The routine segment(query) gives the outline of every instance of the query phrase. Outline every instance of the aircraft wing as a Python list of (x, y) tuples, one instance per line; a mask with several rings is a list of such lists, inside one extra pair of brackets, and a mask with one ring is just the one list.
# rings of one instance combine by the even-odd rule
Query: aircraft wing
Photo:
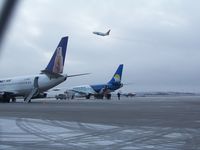
[(71, 89), (72, 91), (80, 94), (88, 95), (89, 94), (93, 94), (93, 95), (97, 93), (92, 89), (92, 87), (88, 85), (84, 85), (86, 86), (81, 86), (75, 87)]
[(71, 91), (72, 91), (79, 94), (84, 95), (86, 95), (91, 94), (91, 93), (83, 91), (77, 90), (72, 89)]

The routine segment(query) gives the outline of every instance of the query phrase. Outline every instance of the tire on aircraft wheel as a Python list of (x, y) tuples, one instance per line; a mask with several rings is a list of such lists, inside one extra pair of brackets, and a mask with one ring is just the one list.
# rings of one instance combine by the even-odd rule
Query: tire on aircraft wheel
[(6, 103), (10, 103), (10, 98), (5, 98), (4, 101)]
[(88, 94), (86, 97), (86, 99), (90, 99), (91, 95), (92, 94)]
[(2, 100), (3, 103), (9, 103), (10, 101), (10, 97), (6, 96), (8, 95), (3, 95)]
[(12, 102), (16, 102), (16, 98), (12, 98)]

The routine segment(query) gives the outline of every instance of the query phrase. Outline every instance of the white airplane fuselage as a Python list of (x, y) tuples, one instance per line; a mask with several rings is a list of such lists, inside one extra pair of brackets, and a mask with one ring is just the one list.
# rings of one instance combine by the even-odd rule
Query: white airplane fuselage
[(111, 30), (109, 30), (105, 33), (101, 32), (96, 32), (96, 31), (92, 33), (100, 36), (108, 36)]
[(39, 92), (43, 92), (46, 91), (51, 88), (61, 83), (67, 79), (67, 75), (64, 75), (60, 77), (55, 78), (51, 78), (49, 77), (45, 74), (40, 74), (38, 75), (26, 76), (3, 79), (0, 79), (0, 90), (1, 92), (4, 91), (8, 93), (12, 93), (17, 96), (26, 96), (33, 90), (34, 86), (34, 79), (38, 77), (38, 83)]
[(110, 93), (113, 92), (118, 89), (124, 86), (123, 85), (121, 82), (122, 73), (123, 69), (123, 64), (120, 64), (117, 69), (116, 71), (109, 82), (102, 84), (88, 85), (84, 85), (76, 86), (70, 89), (69, 91), (73, 91), (74, 93), (78, 93), (80, 95), (84, 96), (88, 99), (89, 99), (91, 95), (98, 97), (103, 98), (103, 96), (106, 96), (109, 100), (110, 96)]
[(108, 36), (110, 34), (106, 33), (98, 32), (94, 32), (92, 33), (97, 35), (104, 36)]
[(51, 58), (46, 68), (42, 70), (40, 74), (36, 75), (17, 77), (4, 79), (0, 79), (0, 102), (10, 102), (10, 98), (12, 101), (16, 101), (16, 96), (20, 96), (24, 97), (24, 101), (29, 102), (31, 102), (32, 97), (33, 98), (43, 98), (47, 94), (43, 93), (43, 92), (61, 83), (66, 80), (68, 76), (66, 74), (62, 75), (63, 71), (65, 59), (65, 57), (67, 49), (68, 40), (68, 36), (64, 37), (62, 37)]

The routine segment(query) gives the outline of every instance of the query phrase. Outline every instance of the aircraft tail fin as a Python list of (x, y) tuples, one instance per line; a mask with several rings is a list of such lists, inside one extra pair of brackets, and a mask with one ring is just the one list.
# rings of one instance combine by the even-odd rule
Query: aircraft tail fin
[(108, 83), (109, 84), (117, 83), (121, 83), (122, 75), (123, 68), (123, 64), (120, 64), (112, 78)]
[(109, 31), (105, 34), (109, 35), (111, 30), (107, 30)]
[(58, 75), (63, 73), (64, 64), (65, 60), (66, 50), (67, 50), (68, 36), (64, 37), (63, 36), (59, 43), (49, 63), (45, 69), (46, 70), (42, 70), (42, 73), (51, 74), (56, 74)]

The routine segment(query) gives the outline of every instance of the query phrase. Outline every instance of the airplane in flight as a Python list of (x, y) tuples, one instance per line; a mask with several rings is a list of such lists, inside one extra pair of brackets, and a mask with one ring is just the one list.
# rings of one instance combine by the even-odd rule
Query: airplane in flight
[(123, 67), (123, 64), (120, 64), (117, 69), (115, 73), (109, 82), (105, 84), (89, 85), (76, 86), (71, 89), (65, 92), (71, 92), (78, 93), (78, 95), (87, 98), (85, 99), (90, 99), (91, 96), (95, 96), (94, 97), (99, 99), (103, 99), (104, 95), (107, 99), (110, 99), (111, 97), (111, 92), (113, 92), (118, 89), (124, 86), (123, 85), (122, 83), (121, 83)]
[(108, 36), (109, 35), (111, 30), (109, 30), (105, 33), (99, 32), (94, 31), (96, 32), (94, 32), (92, 33), (100, 36)]
[(41, 73), (37, 75), (26, 76), (9, 78), (5, 79), (0, 79), (0, 102), (2, 102), (9, 103), (11, 99), (13, 102), (16, 101), (16, 97), (24, 97), (24, 101), (27, 102), (31, 102), (31, 99), (36, 98), (42, 98), (46, 97), (46, 93), (43, 93), (46, 91), (54, 87), (63, 82), (69, 77), (77, 76), (82, 75), (86, 75), (84, 74), (68, 75), (63, 73), (64, 64), (68, 41), (68, 37), (67, 36), (62, 38), (61, 39), (49, 63), (45, 69), (41, 71)]

